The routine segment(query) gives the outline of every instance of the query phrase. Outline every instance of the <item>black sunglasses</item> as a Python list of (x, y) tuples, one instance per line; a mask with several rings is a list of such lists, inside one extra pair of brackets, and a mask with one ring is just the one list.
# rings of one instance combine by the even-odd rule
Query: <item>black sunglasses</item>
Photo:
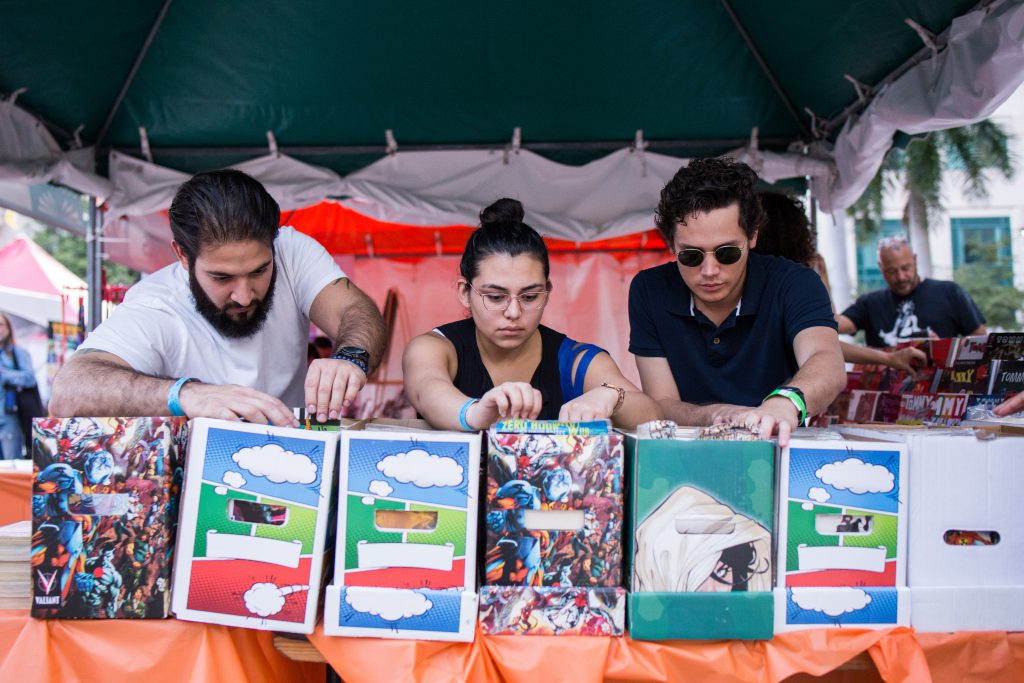
[(680, 250), (676, 255), (680, 264), (687, 267), (695, 267), (700, 266), (703, 262), (707, 253), (714, 253), (716, 261), (723, 265), (729, 265), (737, 263), (741, 258), (743, 251), (743, 247), (732, 245), (724, 245), (718, 247), (712, 251), (706, 252), (702, 250), (694, 248), (688, 248)]

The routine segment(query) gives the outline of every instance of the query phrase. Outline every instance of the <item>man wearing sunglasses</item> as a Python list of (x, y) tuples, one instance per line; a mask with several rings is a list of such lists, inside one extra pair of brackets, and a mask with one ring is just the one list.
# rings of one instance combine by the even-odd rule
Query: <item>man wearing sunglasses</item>
[(641, 272), (632, 281), (629, 298), (630, 350), (635, 355), (644, 392), (659, 402), (666, 417), (684, 425), (703, 425), (723, 421), (759, 430), (764, 439), (776, 432), (783, 447), (793, 429), (828, 406), (845, 385), (846, 378), (835, 322), (827, 292), (819, 277), (810, 269), (787, 260), (753, 253), (759, 225), (765, 222), (754, 188), (758, 176), (747, 165), (727, 159), (697, 158), (681, 169), (662, 191), (655, 220), (675, 260)]

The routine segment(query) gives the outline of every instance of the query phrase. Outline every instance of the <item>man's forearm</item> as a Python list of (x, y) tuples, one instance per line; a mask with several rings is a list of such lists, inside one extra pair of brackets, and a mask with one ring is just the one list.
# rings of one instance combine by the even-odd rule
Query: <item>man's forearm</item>
[(729, 407), (724, 404), (716, 404), (700, 405), (673, 399), (661, 399), (657, 401), (661, 409), (665, 419), (670, 420), (681, 426), (699, 426), (710, 425), (716, 416)]
[(48, 412), (57, 417), (88, 416), (163, 416), (171, 414), (166, 399), (174, 380), (141, 374), (121, 364), (110, 360), (83, 355), (73, 357), (54, 378)]
[(369, 373), (373, 372), (379, 364), (384, 354), (387, 339), (384, 321), (376, 306), (370, 298), (353, 286), (352, 291), (355, 298), (345, 310), (336, 335), (337, 348), (345, 346), (356, 346), (367, 350), (370, 356), (369, 363)]
[(826, 352), (820, 352), (810, 356), (793, 378), (791, 384), (801, 389), (804, 394), (808, 415), (816, 415), (827, 408), (846, 385), (846, 378), (845, 369), (840, 355)]

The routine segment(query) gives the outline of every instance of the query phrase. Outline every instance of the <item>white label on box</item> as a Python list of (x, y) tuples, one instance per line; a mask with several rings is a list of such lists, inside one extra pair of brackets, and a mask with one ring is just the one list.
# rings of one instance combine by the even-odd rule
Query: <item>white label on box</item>
[(526, 509), (524, 513), (524, 527), (529, 530), (582, 530), (584, 525), (584, 510), (536, 510)]
[(369, 543), (361, 540), (357, 545), (357, 564), (360, 569), (396, 567), (403, 567), (433, 569), (448, 571), (453, 567), (454, 545), (450, 543), (439, 545), (412, 543)]
[(266, 538), (225, 534), (210, 530), (207, 534), (207, 557), (221, 559), (240, 559), (258, 561), (293, 568), (298, 567), (302, 546), (301, 541), (284, 541)]
[(885, 568), (886, 554), (886, 547), (871, 548), (826, 546), (822, 547), (812, 547), (804, 545), (798, 545), (798, 567), (800, 571), (835, 569), (862, 570), (876, 572), (883, 572)]

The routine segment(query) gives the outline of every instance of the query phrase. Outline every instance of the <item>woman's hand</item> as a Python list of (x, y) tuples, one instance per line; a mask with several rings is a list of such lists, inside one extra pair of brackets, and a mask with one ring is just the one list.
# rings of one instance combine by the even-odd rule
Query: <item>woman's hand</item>
[(607, 419), (611, 417), (617, 403), (619, 394), (617, 390), (609, 387), (599, 386), (566, 403), (561, 407), (558, 420), (568, 422), (582, 422)]
[(541, 392), (525, 382), (506, 382), (489, 390), (475, 403), (471, 405), (466, 414), (466, 422), (475, 429), (485, 429), (501, 419), (537, 419), (542, 407)]

